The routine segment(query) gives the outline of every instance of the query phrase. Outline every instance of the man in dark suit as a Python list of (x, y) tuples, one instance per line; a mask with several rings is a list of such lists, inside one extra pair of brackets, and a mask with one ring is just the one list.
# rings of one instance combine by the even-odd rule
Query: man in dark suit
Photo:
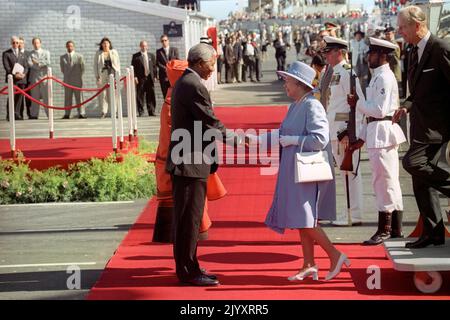
[[(26, 79), (27, 67), (26, 58), (23, 53), (20, 52), (19, 45), (19, 38), (15, 36), (11, 38), (11, 48), (4, 52), (3, 51), (2, 60), (6, 75), (5, 80), (8, 84), (8, 75), (13, 75), (13, 84), (23, 88), (26, 86)], [(24, 120), (20, 113), (22, 108), (23, 100), (23, 96), (20, 94), (14, 94), (14, 112), (15, 120)], [(16, 64), (22, 66), (24, 70), (23, 72), (15, 72), (18, 70), (13, 70)], [(7, 107), (7, 120), (9, 120), (9, 100), (8, 98), (6, 109)]]
[[(286, 52), (289, 47), (290, 49), (290, 44), (285, 41), (282, 31), (277, 33), (277, 38), (273, 43), (273, 45), (276, 51), (275, 53), (275, 57), (277, 62), (277, 71), (283, 71), (285, 70), (286, 58)], [(283, 80), (282, 79), (279, 75), (279, 80)]]
[(413, 45), (409, 59), (408, 82), (410, 94), (403, 107), (396, 112), (393, 121), (397, 121), (402, 116), (409, 112), (411, 125), (410, 129), (411, 141), (410, 148), (403, 159), (403, 166), (412, 176), (414, 194), (423, 222), (423, 231), (418, 241), (407, 243), (406, 248), (422, 248), (431, 245), (445, 244), (445, 228), (440, 207), (438, 191), (450, 198), (450, 173), (437, 165), (442, 146), (450, 140), (450, 110), (449, 106), (450, 96), (450, 45), (434, 36), (429, 32), (425, 15), (419, 7), (410, 6), (401, 10), (398, 17), (398, 28), (405, 41)]
[[(25, 73), (25, 78), (20, 85), (23, 89), (29, 87), (29, 74), (30, 74), (27, 61), (30, 53), (25, 48), (25, 41), (23, 37), (19, 37), (19, 56), (21, 56), (24, 61), (24, 65), (26, 70)], [(22, 103), (22, 107), (20, 113), (20, 114), (23, 119), (23, 112), (26, 106), (26, 113), (29, 119), (31, 117), (30, 108), (31, 110), (32, 101), (29, 99), (24, 97), (25, 103)]]
[(214, 114), (209, 94), (201, 79), (207, 80), (212, 74), (216, 60), (215, 50), (209, 45), (201, 43), (191, 48), (188, 55), (189, 67), (176, 83), (172, 93), (171, 114), (172, 134), (166, 166), (166, 170), (172, 175), (174, 207), (174, 256), (176, 264), (176, 272), (179, 280), (184, 283), (199, 286), (219, 285), (216, 275), (207, 274), (205, 270), (201, 269), (197, 257), (197, 244), (199, 233), (199, 227), (204, 209), (208, 176), (217, 170), (218, 164), (215, 140), (223, 140), (229, 144), (242, 143), (243, 139), (227, 130)]
[(179, 53), (177, 48), (170, 46), (169, 39), (167, 35), (162, 35), (160, 39), (162, 44), (162, 48), (158, 49), (156, 52), (156, 57), (158, 69), (158, 75), (161, 87), (162, 92), (165, 99), (167, 91), (170, 86), (166, 71), (166, 64), (170, 61), (179, 59)]
[(149, 116), (155, 116), (156, 114), (155, 110), (156, 106), (155, 92), (154, 87), (154, 81), (156, 77), (156, 59), (154, 55), (148, 51), (148, 43), (144, 40), (140, 42), (140, 52), (138, 52), (133, 55), (131, 64), (134, 66), (135, 78), (137, 93), (137, 110), (140, 117), (144, 114), (144, 103), (146, 102), (147, 109)]

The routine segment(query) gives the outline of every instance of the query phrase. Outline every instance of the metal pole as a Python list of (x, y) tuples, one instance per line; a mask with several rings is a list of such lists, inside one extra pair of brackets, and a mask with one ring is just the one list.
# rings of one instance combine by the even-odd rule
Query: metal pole
[(121, 75), (117, 74), (116, 83), (117, 87), (116, 88), (117, 97), (118, 101), (117, 102), (118, 109), (117, 114), (118, 112), (119, 128), (119, 148), (123, 150), (124, 138), (123, 117), (122, 107), (121, 86), (120, 76)]
[[(50, 108), (48, 111), (49, 125), (49, 138), (52, 139), (54, 138), (54, 110)], [(47, 80), (48, 98), (48, 105), (53, 106), (53, 84), (52, 80)], [(52, 77), (52, 68), (48, 67), (48, 77)]]
[(112, 73), (109, 77), (109, 101), (111, 108), (112, 129), (112, 135), (113, 151), (117, 153), (117, 139), (116, 118), (116, 112), (115, 91), (115, 81), (114, 76)]
[(134, 128), (133, 133), (136, 138), (137, 136), (137, 119), (136, 100), (136, 88), (134, 78), (135, 80), (135, 75), (133, 66), (130, 67), (131, 73), (131, 83), (132, 93), (131, 91), (132, 102), (131, 107), (132, 105), (133, 122)]
[(348, 222), (348, 226), (352, 226), (351, 210), (350, 199), (349, 182), (349, 175), (348, 177), (349, 172), (347, 171), (345, 171), (345, 175), (346, 191), (347, 208)]
[(126, 68), (126, 89), (127, 105), (127, 109), (128, 129), (128, 136), (129, 142), (131, 142), (133, 137), (133, 118), (131, 106), (131, 80), (132, 82), (130, 68)]
[(16, 146), (15, 125), (15, 114), (14, 93), (14, 84), (13, 77), (10, 73), (10, 75), (8, 75), (8, 95), (9, 111), (10, 133), (10, 140), (11, 154), (13, 159), (17, 158), (16, 157)]

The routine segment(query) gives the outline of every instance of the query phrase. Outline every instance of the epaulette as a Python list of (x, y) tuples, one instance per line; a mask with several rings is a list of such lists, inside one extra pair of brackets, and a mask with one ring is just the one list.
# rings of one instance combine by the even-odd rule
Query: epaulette
[(343, 66), (345, 70), (350, 70), (351, 69), (351, 65), (347, 63), (343, 65)]

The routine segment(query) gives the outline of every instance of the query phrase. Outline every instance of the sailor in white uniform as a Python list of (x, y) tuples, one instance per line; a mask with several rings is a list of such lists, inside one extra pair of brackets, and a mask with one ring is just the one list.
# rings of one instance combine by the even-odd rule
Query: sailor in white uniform
[(363, 243), (366, 245), (377, 245), (389, 237), (394, 238), (402, 237), (402, 223), (403, 207), (402, 194), (399, 179), (399, 165), (398, 148), (400, 144), (407, 141), (399, 124), (392, 122), (392, 117), (399, 106), (399, 98), (397, 81), (389, 66), (389, 55), (395, 53), (396, 45), (388, 41), (374, 38), (370, 38), (370, 44), (368, 56), (369, 65), (373, 72), (370, 83), (366, 90), (366, 97), (357, 87), (357, 97), (351, 95), (348, 99), (349, 104), (365, 115), (366, 120), (360, 134), (359, 138), (365, 141), (372, 172), (372, 183), (375, 195), (378, 214), (378, 228), (375, 234), (368, 240)]
[[(348, 49), (348, 45), (347, 41), (337, 38), (325, 35), (324, 39), (326, 46), (323, 50), (327, 61), (333, 68), (333, 75), (330, 83), (329, 92), (329, 102), (327, 112), (327, 116), (330, 128), (330, 136), (333, 155), (339, 168), (343, 160), (348, 143), (348, 136), (343, 135), (342, 140), (340, 133), (346, 132), (348, 116), (350, 109), (347, 100), (347, 95), (350, 94), (350, 66), (346, 60), (346, 54)], [(353, 172), (348, 172), (350, 203), (350, 212), (352, 225), (359, 225), (362, 223), (363, 201), (363, 190), (361, 168), (358, 168), (359, 158), (359, 152), (353, 152)], [(333, 225), (340, 226), (349, 226), (348, 212), (344, 210), (338, 212), (336, 221), (333, 221)], [(356, 137), (362, 126), (363, 115), (357, 111), (356, 114)], [(345, 192), (346, 184), (345, 172), (340, 173)], [(359, 88), (359, 80), (355, 83)]]

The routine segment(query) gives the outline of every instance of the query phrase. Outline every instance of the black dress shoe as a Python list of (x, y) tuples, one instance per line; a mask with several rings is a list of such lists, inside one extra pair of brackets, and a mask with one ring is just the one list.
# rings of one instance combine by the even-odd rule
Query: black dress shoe
[(85, 115), (81, 115), (81, 114), (77, 117), (80, 119), (87, 119), (87, 116)]
[(70, 116), (68, 115), (66, 115), (61, 118), (62, 119), (70, 119)]
[(29, 117), (29, 120), (36, 120), (39, 118), (37, 117)]
[(422, 236), (424, 237), (420, 237), (417, 241), (413, 242), (406, 243), (405, 247), (407, 248), (414, 249), (424, 248), (431, 245), (435, 245), (436, 246), (445, 244), (445, 237), (438, 237)]
[(217, 280), (218, 279), (216, 275), (207, 273), (208, 272), (204, 269), (202, 268), (200, 269), (202, 273), (202, 275), (203, 275), (213, 280)]
[(15, 120), (22, 120), (24, 119), (20, 116), (15, 116)]
[(190, 285), (199, 286), (216, 286), (220, 284), (218, 280), (215, 280), (208, 277), (202, 274), (192, 279), (182, 281), (182, 283)]

